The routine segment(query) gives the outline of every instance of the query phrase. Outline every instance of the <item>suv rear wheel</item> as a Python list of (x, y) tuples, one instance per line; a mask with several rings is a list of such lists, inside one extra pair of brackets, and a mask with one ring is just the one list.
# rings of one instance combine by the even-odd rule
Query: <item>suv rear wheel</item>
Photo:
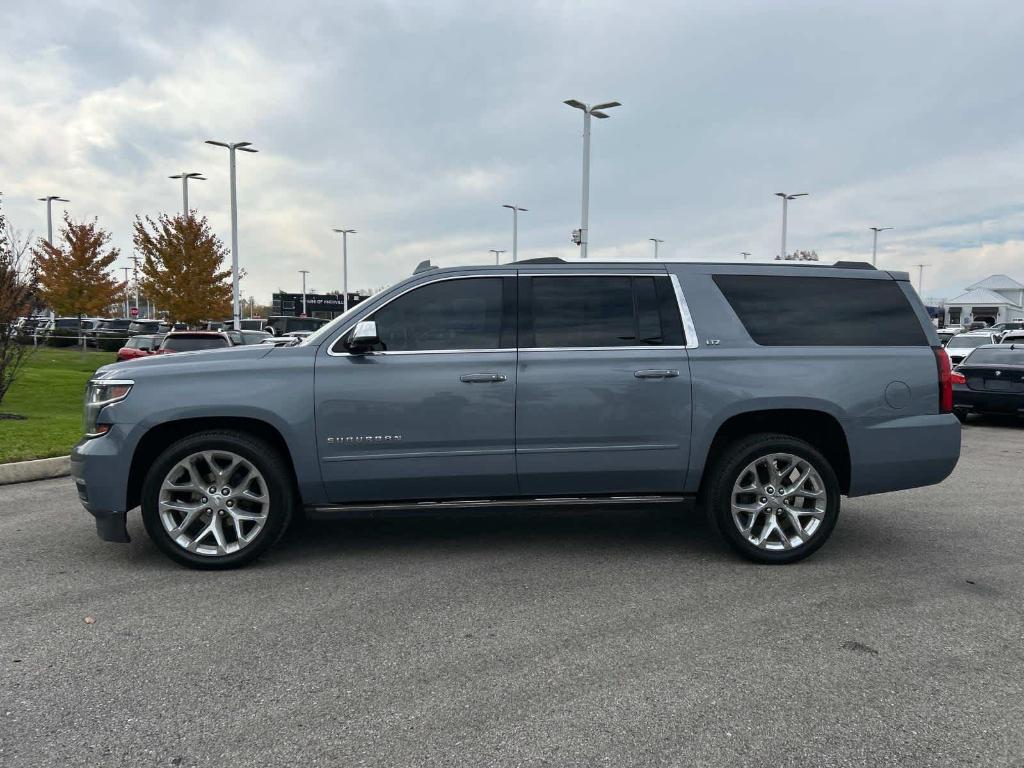
[(795, 562), (809, 556), (827, 540), (837, 521), (839, 513), (839, 489), (834, 470), (822, 454), (807, 442), (790, 436), (760, 433), (737, 441), (721, 452), (711, 470), (705, 498), (706, 510), (712, 524), (732, 547), (747, 558), (761, 563), (780, 564)]
[(208, 431), (189, 436), (174, 443), (162, 453), (149, 470), (142, 488), (142, 517), (148, 533), (159, 548), (176, 561), (194, 568), (215, 569), (238, 567), (251, 561), (280, 539), (290, 522), (295, 502), (291, 479), (282, 467), (287, 466), (275, 449), (263, 441), (245, 433), (233, 431)]

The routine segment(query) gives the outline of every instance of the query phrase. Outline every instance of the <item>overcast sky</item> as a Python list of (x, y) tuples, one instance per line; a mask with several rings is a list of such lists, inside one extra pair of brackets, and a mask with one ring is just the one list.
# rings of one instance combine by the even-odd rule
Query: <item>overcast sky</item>
[(768, 2), (320, 2), (151, 2), (8, 0), (0, 4), (0, 186), (6, 211), (20, 229), (45, 234), (44, 194), (65, 195), (73, 218), (97, 216), (128, 257), (132, 217), (180, 209), (180, 187), (166, 176), (196, 169), (210, 178), (190, 187), (190, 201), (229, 243), (227, 152), (202, 140), (251, 140), (261, 153), (239, 156), (239, 221), (243, 292), (265, 302), (274, 289), (299, 290), (299, 269), (309, 269), (312, 289), (340, 288), (340, 242), (332, 227), (357, 228), (350, 240), (350, 288), (367, 288), (395, 282), (426, 257), (441, 265), (487, 262), (489, 248), (511, 249), (511, 214), (501, 203), (521, 204), (520, 257), (577, 255), (570, 231), (579, 224), (581, 113), (561, 104), (567, 98), (624, 103), (593, 130), (591, 257), (649, 258), (649, 237), (663, 238), (662, 255), (685, 260), (732, 260), (743, 250), (767, 261), (779, 251), (780, 205), (774, 191), (811, 193), (790, 206), (789, 248), (816, 249), (824, 260), (870, 258), (871, 225), (896, 227), (881, 235), (879, 264), (906, 271), (926, 262), (924, 295), (949, 297), (994, 271), (1024, 280), (1024, 6), (1022, 2)]

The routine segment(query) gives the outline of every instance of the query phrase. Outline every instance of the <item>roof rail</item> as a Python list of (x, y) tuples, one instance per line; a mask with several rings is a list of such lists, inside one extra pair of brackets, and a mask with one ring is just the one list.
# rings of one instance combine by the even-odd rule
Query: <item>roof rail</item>
[(432, 265), (429, 259), (421, 262), (417, 265), (412, 275), (414, 275), (433, 270), (439, 268), (435, 265)]
[(833, 267), (851, 269), (865, 269), (876, 270), (875, 266), (866, 262), (856, 261), (838, 261), (833, 264)]
[(553, 264), (566, 263), (566, 261), (560, 257), (537, 257), (517, 261), (516, 264)]

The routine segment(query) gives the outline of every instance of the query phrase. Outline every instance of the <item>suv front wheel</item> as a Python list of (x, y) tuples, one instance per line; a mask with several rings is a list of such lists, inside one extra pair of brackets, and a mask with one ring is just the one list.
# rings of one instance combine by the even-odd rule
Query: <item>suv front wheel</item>
[(144, 481), (142, 492), (142, 517), (149, 535), (160, 549), (177, 562), (194, 568), (215, 569), (238, 567), (252, 561), (281, 538), (291, 519), (295, 501), (291, 478), (283, 468), (286, 464), (275, 449), (262, 440), (243, 432), (219, 430), (199, 433), (181, 439), (169, 446), (152, 465)]
[(742, 555), (757, 562), (772, 564), (792, 563), (809, 556), (827, 540), (837, 522), (839, 511), (839, 488), (834, 470), (822, 454), (807, 442), (790, 436), (760, 433), (737, 441), (721, 452), (711, 469), (705, 500), (706, 510), (712, 524), (729, 544)]

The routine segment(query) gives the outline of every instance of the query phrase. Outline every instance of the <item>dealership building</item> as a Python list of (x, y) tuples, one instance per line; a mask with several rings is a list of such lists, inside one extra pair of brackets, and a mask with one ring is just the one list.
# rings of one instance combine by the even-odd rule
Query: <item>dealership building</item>
[(979, 321), (991, 324), (1024, 319), (1024, 285), (1004, 274), (992, 275), (977, 283), (967, 286), (964, 293), (946, 302), (946, 323), (950, 325), (964, 324), (975, 321)]
[[(303, 293), (273, 293), (271, 316), (291, 316), (300, 317), (305, 316), (326, 319), (332, 319), (344, 311), (343, 295), (339, 292), (324, 294), (306, 293), (304, 298)], [(349, 308), (369, 297), (355, 293), (349, 293)], [(305, 313), (303, 309), (303, 297), (305, 301)]]

